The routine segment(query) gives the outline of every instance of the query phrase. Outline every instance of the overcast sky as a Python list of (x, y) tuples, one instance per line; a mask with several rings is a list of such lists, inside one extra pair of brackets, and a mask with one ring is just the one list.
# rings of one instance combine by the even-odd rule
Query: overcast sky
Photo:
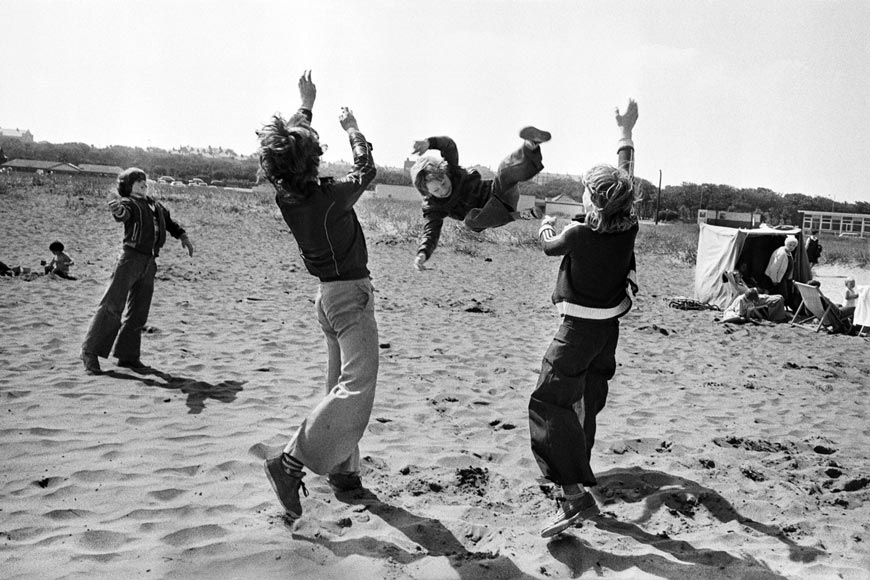
[(635, 132), (637, 174), (657, 184), (660, 169), (664, 185), (686, 182), (726, 184), (832, 197), (841, 201), (870, 200), (870, 2), (826, 0), (750, 1), (657, 0), (648, 2), (513, 0), (381, 0), (235, 1), (2, 0), (0, 44), (0, 127), (29, 129), (39, 141), (162, 147), (221, 145), (247, 155), (256, 149), (255, 132), (275, 111), (290, 115), (298, 105), (297, 79), (304, 69), (311, 69), (318, 91), (314, 124), (330, 147), (325, 160), (350, 159), (349, 147), (336, 119), (341, 105), (353, 109), (380, 165), (399, 166), (410, 154), (413, 142), (431, 135), (449, 135), (458, 142), (461, 164), (493, 166), (518, 143), (517, 130), (530, 123), (551, 131), (554, 139), (543, 148), (546, 171), (578, 174), (595, 162), (615, 162), (616, 133), (612, 110), (635, 97), (641, 112)]

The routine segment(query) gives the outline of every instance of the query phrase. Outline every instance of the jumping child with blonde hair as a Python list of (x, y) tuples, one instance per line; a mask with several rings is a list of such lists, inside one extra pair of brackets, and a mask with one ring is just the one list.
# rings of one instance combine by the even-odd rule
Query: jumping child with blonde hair
[(563, 256), (552, 299), (562, 317), (562, 323), (544, 357), (538, 383), (528, 402), (532, 451), (545, 478), (560, 486), (562, 494), (556, 516), (542, 527), (541, 536), (549, 537), (598, 512), (596, 500), (584, 487), (598, 484), (589, 463), (596, 430), (596, 417), (605, 405), (609, 382), (616, 370), (615, 353), (619, 335), (619, 321), (632, 307), (636, 283), (634, 245), (638, 227), (635, 204), (638, 198), (632, 176), (634, 149), (631, 132), (638, 116), (637, 104), (631, 99), (624, 114), (616, 110), (616, 122), (622, 132), (618, 147), (619, 167), (595, 165), (583, 176), (585, 219), (573, 222), (557, 234), (554, 227), (555, 218), (545, 216), (538, 234), (545, 254)]

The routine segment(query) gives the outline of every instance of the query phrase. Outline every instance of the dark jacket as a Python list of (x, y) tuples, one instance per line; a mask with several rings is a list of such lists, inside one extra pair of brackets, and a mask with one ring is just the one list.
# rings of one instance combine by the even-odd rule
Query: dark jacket
[[(428, 260), (438, 243), (444, 219), (448, 217), (463, 221), (471, 209), (483, 207), (491, 195), (492, 189), (492, 180), (484, 180), (476, 170), (467, 170), (458, 164), (458, 150), (455, 142), (448, 136), (428, 137), (429, 149), (439, 150), (448, 167), (448, 173), (452, 189), (450, 196), (443, 198), (428, 196), (424, 198), (422, 209), (425, 222), (420, 244), (417, 251), (424, 252)], [(412, 178), (419, 191), (421, 187), (425, 190), (425, 184), (419, 184), (415, 174)]]
[[(366, 244), (362, 229), (353, 207), (377, 173), (371, 153), (371, 146), (360, 131), (354, 131), (348, 135), (354, 158), (354, 166), (343, 179), (321, 178), (318, 183), (308, 183), (303, 191), (289, 191), (283, 188), (277, 190), (276, 201), (285, 220), (294, 235), (308, 272), (322, 281), (351, 280), (368, 277)], [(297, 114), (311, 120), (311, 112), (301, 108)]]
[[(611, 233), (599, 233), (592, 230), (585, 223), (574, 221), (558, 235), (550, 228), (541, 228), (542, 247), (546, 255), (563, 255), (552, 299), (560, 314), (591, 320), (608, 320), (621, 317), (631, 309), (637, 287), (634, 245), (639, 228), (637, 222), (626, 231)], [(619, 167), (631, 173), (634, 154), (633, 145), (621, 144), (618, 150)]]
[(121, 199), (117, 210), (113, 210), (113, 216), (116, 221), (123, 222), (125, 229), (123, 245), (138, 252), (156, 257), (165, 243), (167, 230), (174, 238), (181, 238), (185, 233), (185, 229), (171, 218), (169, 210), (151, 197), (143, 198), (126, 197)]

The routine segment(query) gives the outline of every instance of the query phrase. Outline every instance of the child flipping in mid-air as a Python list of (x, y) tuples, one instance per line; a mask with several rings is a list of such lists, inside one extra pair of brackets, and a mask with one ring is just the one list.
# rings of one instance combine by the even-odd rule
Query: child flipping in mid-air
[(556, 516), (542, 527), (541, 535), (548, 538), (598, 511), (595, 499), (584, 487), (598, 484), (589, 463), (596, 430), (596, 417), (605, 405), (609, 382), (616, 370), (615, 353), (619, 335), (619, 319), (631, 309), (636, 285), (634, 244), (639, 227), (635, 211), (636, 193), (632, 177), (633, 155), (632, 130), (638, 115), (637, 104), (632, 99), (623, 115), (616, 111), (616, 121), (622, 132), (618, 147), (619, 167), (598, 164), (585, 173), (583, 201), (586, 216), (582, 222), (572, 222), (557, 235), (553, 224), (556, 219), (546, 216), (542, 221), (539, 236), (545, 255), (563, 255), (552, 299), (562, 317), (562, 323), (544, 356), (538, 383), (528, 403), (532, 451), (544, 477), (561, 487), (562, 496)]
[(47, 264), (43, 261), (45, 274), (54, 274), (62, 278), (70, 280), (76, 280), (76, 278), (70, 275), (69, 270), (70, 266), (74, 265), (74, 261), (64, 252), (65, 248), (63, 243), (59, 241), (54, 241), (48, 246), (53, 255), (52, 260)]
[(422, 155), (431, 149), (439, 150), (443, 159), (420, 157), (411, 168), (411, 180), (424, 199), (422, 209), (425, 223), (414, 264), (421, 271), (438, 244), (444, 218), (461, 219), (470, 230), (477, 232), (501, 226), (517, 219), (533, 219), (541, 216), (533, 209), (517, 212), (519, 197), (518, 183), (532, 178), (543, 169), (540, 144), (550, 140), (551, 133), (529, 126), (518, 132), (524, 144), (501, 162), (494, 179), (485, 181), (476, 170), (467, 170), (459, 165), (457, 145), (450, 137), (438, 136), (414, 142), (413, 153)]

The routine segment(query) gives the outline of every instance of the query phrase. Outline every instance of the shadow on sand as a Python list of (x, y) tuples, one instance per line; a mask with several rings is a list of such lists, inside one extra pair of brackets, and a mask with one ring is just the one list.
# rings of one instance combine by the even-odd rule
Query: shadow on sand
[(531, 580), (535, 577), (523, 573), (509, 557), (490, 552), (471, 552), (437, 519), (420, 516), (399, 507), (384, 503), (370, 490), (354, 493), (336, 494), (338, 500), (351, 505), (364, 505), (366, 510), (400, 532), (420, 547), (412, 552), (393, 543), (370, 537), (355, 538), (341, 541), (327, 539), (321, 536), (313, 538), (293, 533), (294, 539), (315, 543), (328, 549), (339, 558), (355, 555), (381, 559), (390, 558), (404, 566), (428, 557), (445, 557), (461, 580), (480, 580), (509, 578), (513, 580)]
[(721, 580), (737, 578), (759, 580), (785, 580), (784, 576), (773, 571), (767, 564), (749, 556), (739, 557), (722, 550), (695, 547), (684, 541), (670, 539), (666, 534), (651, 534), (637, 525), (649, 520), (653, 513), (664, 507), (692, 518), (696, 509), (703, 506), (714, 518), (723, 523), (735, 521), (760, 533), (774, 538), (784, 544), (792, 561), (809, 563), (826, 553), (818, 549), (800, 546), (784, 535), (778, 527), (757, 522), (738, 513), (734, 507), (718, 493), (695, 482), (662, 472), (634, 468), (612, 470), (598, 476), (599, 484), (594, 493), (625, 503), (645, 502), (643, 516), (632, 522), (624, 522), (603, 514), (584, 522), (603, 531), (624, 536), (668, 554), (671, 558), (653, 553), (634, 555), (617, 555), (598, 550), (587, 542), (569, 534), (556, 535), (547, 545), (550, 553), (569, 568), (576, 577), (591, 569), (599, 573), (605, 570), (624, 571), (634, 568), (655, 576), (675, 580), (698, 578)]
[(187, 395), (186, 404), (189, 410), (188, 414), (199, 414), (204, 410), (206, 400), (211, 399), (225, 403), (233, 402), (239, 392), (243, 390), (243, 386), (246, 381), (225, 381), (215, 384), (188, 378), (180, 377), (149, 367), (138, 369), (129, 369), (129, 373), (112, 370), (104, 371), (103, 375), (114, 378), (138, 381), (148, 386), (152, 386), (170, 390), (177, 390)]

